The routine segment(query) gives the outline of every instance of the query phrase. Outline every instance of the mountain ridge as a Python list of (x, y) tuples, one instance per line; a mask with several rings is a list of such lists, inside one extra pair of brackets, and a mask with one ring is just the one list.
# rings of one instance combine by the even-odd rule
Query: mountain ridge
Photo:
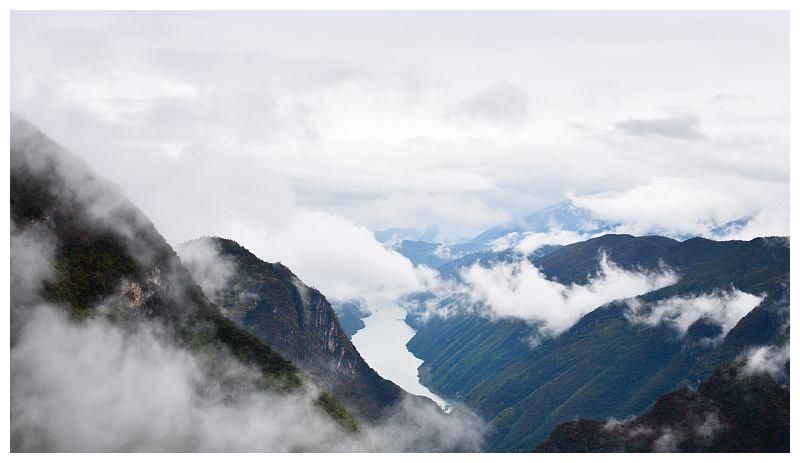
[[(741, 320), (715, 349), (700, 343), (708, 329), (699, 324), (681, 341), (668, 326), (637, 326), (626, 320), (627, 304), (610, 303), (591, 312), (559, 337), (544, 340), (533, 349), (527, 341), (538, 336), (535, 328), (521, 320), (488, 318), (467, 314), (444, 318), (433, 318), (424, 323), (414, 321), (413, 306), (409, 319), (419, 329), (407, 347), (424, 362), (420, 368), (421, 382), (441, 396), (461, 398), (490, 421), (496, 432), (488, 439), (490, 450), (527, 450), (546, 437), (551, 428), (574, 413), (594, 419), (640, 413), (661, 395), (687, 381), (695, 385), (715, 368), (731, 360), (746, 347), (762, 343), (765, 338), (780, 339), (788, 320), (788, 240), (781, 238), (759, 238), (748, 241), (719, 242), (697, 237), (683, 242), (661, 237), (635, 237), (628, 235), (606, 235), (563, 247), (532, 260), (544, 275), (563, 284), (585, 284), (598, 270), (597, 257), (602, 249), (617, 266), (630, 270), (654, 270), (666, 264), (680, 274), (678, 282), (640, 297), (645, 305), (676, 296), (685, 296), (733, 286), (742, 291), (766, 295), (766, 299)], [(618, 393), (619, 384), (626, 384), (622, 394)]]
[[(331, 305), (319, 291), (306, 285), (287, 267), (279, 263), (265, 262), (234, 240), (216, 237), (204, 237), (184, 243), (183, 248), (199, 243), (212, 246), (219, 252), (219, 258), (234, 264), (235, 270), (214, 301), (224, 310), (229, 318), (295, 363), (328, 388), (362, 419), (377, 420), (410, 395), (395, 384), (383, 378), (365, 362), (342, 329)], [(415, 400), (426, 402), (425, 398), (413, 396)]]
[[(131, 330), (143, 323), (155, 325), (176, 347), (203, 360), (201, 373), (213, 377), (220, 374), (212, 365), (223, 365), (231, 359), (258, 373), (247, 386), (257, 395), (262, 391), (281, 395), (299, 392), (309, 381), (296, 366), (259, 340), (223, 316), (217, 307), (210, 303), (184, 267), (177, 255), (143, 213), (126, 199), (119, 188), (95, 175), (84, 163), (26, 121), (11, 114), (11, 200), (12, 242), (23, 243), (12, 247), (12, 271), (26, 272), (14, 262), (29, 265), (29, 261), (17, 260), (32, 245), (24, 239), (32, 236), (52, 249), (52, 274), (44, 280), (42, 289), (28, 288), (28, 295), (19, 287), (12, 291), (12, 350), (24, 334), (23, 327), (38, 304), (46, 303), (60, 308), (76, 326), (95, 320)], [(313, 404), (320, 412), (348, 432), (356, 432), (360, 425), (329, 392), (318, 391)], [(12, 432), (12, 450), (51, 448), (45, 436)], [(243, 386), (221, 382), (221, 391)], [(12, 403), (22, 391), (12, 385)], [(16, 410), (12, 415), (12, 426), (16, 417), (26, 410)]]

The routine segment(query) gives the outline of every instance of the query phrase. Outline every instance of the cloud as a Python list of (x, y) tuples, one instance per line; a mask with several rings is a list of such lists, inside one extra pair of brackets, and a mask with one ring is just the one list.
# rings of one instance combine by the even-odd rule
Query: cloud
[[(348, 434), (314, 404), (320, 392), (308, 378), (298, 391), (283, 393), (264, 389), (261, 373), (242, 364), (226, 351), (188, 349), (185, 343), (174, 342), (172, 329), (149, 319), (129, 319), (122, 325), (103, 315), (127, 306), (127, 297), (112, 296), (93, 309), (94, 316), (77, 320), (68, 317), (65, 308), (41, 302), (42, 282), (53, 275), (52, 258), (56, 243), (48, 232), (30, 227), (12, 234), (11, 263), (12, 281), (18, 283), (12, 295), (10, 373), (11, 446), (13, 451), (249, 451), (272, 452), (307, 451), (479, 451), (486, 425), (467, 410), (445, 416), (436, 406), (409, 398), (376, 423), (361, 423), (360, 433)], [(216, 260), (214, 250), (191, 247), (188, 260), (205, 269)], [(225, 274), (204, 274), (205, 290), (217, 288)], [(181, 293), (180, 288), (172, 288), (168, 298)]]
[[(210, 233), (207, 225), (234, 217), (243, 221), (245, 206), (264, 223), (283, 217), (282, 207), (291, 202), (372, 228), (407, 227), (421, 217), (449, 240), (467, 236), (493, 217), (518, 218), (571, 192), (624, 191), (657, 178), (678, 177), (725, 196), (731, 189), (715, 180), (721, 171), (741, 180), (734, 205), (748, 203), (750, 216), (776, 201), (761, 192), (782, 185), (788, 198), (788, 24), (779, 13), (682, 15), (679, 35), (669, 13), (580, 14), (420, 12), (416, 13), (214, 12), (15, 12), (11, 18), (11, 105), (124, 189), (173, 244)], [(688, 114), (701, 120), (706, 143), (685, 143), (675, 151), (675, 139), (663, 136), (631, 136), (615, 133), (598, 143), (597, 133), (635, 114), (654, 114), (665, 110), (679, 119)], [(436, 208), (417, 200), (403, 201), (402, 212), (384, 215), (383, 199), (410, 194), (468, 196), (469, 201), (439, 200)], [(707, 103), (716, 94), (756, 95), (723, 108)], [(747, 61), (728, 53), (732, 49), (753, 50)], [(590, 129), (577, 135), (569, 126), (577, 123)], [(534, 111), (548, 116), (529, 123)], [(775, 211), (787, 218), (788, 206)], [(569, 38), (554, 32), (573, 30)]]
[(51, 263), (56, 250), (56, 243), (54, 238), (45, 227), (30, 227), (20, 230), (12, 220), (11, 233), (11, 246), (10, 265), (11, 273), (10, 278), (11, 300), (12, 307), (33, 303), (39, 299), (38, 295), (41, 289), (42, 282), (51, 278), (54, 272)]
[(733, 288), (726, 291), (718, 290), (705, 294), (694, 296), (678, 296), (657, 302), (651, 305), (644, 305), (638, 300), (630, 301), (625, 316), (631, 323), (655, 326), (663, 323), (673, 328), (680, 336), (684, 336), (692, 325), (701, 320), (712, 323), (720, 327), (721, 331), (720, 338), (724, 337), (737, 323), (763, 300), (764, 296), (756, 296)]
[(378, 198), (365, 207), (364, 214), (369, 216), (374, 228), (381, 228), (392, 224), (416, 228), (424, 228), (433, 223), (438, 224), (435, 238), (439, 240), (456, 241), (472, 237), (490, 226), (507, 221), (511, 217), (503, 209), (490, 206), (472, 192), (426, 194), (418, 192), (393, 194)]
[(678, 445), (683, 439), (682, 433), (669, 428), (661, 430), (662, 434), (653, 442), (653, 451), (658, 453), (675, 452), (678, 450)]
[(196, 451), (200, 452), (393, 451), (477, 451), (482, 441), (483, 426), (479, 419), (468, 413), (452, 417), (444, 415), (431, 405), (406, 402), (375, 426), (366, 425), (358, 435), (347, 434), (313, 405), (316, 389), (309, 384), (301, 391), (285, 394), (264, 391), (255, 387), (257, 374), (230, 358), (205, 358), (172, 344), (159, 326), (142, 323), (123, 329), (98, 318), (79, 323), (67, 320), (60, 308), (45, 305), (35, 307), (18, 343), (11, 351), (11, 448), (16, 451)]
[(661, 118), (645, 119), (633, 119), (618, 121), (615, 125), (615, 129), (632, 136), (646, 136), (655, 135), (668, 138), (691, 140), (702, 140), (706, 138), (698, 129), (700, 123), (700, 119), (697, 115), (691, 114), (683, 114), (685, 115), (671, 116)]
[(219, 293), (228, 286), (230, 279), (235, 275), (236, 265), (233, 261), (222, 256), (214, 241), (197, 239), (180, 245), (176, 250), (183, 264), (191, 274), (193, 279), (201, 288), (205, 296), (211, 301), (218, 300)]
[(561, 230), (557, 229), (546, 233), (544, 232), (527, 232), (521, 233), (513, 232), (505, 235), (493, 241), (491, 248), (493, 251), (498, 252), (512, 248), (518, 253), (524, 255), (528, 255), (545, 245), (566, 245), (586, 240), (592, 237), (592, 234), (579, 233), (567, 230)]
[(269, 228), (246, 224), (236, 224), (229, 228), (222, 226), (216, 234), (225, 237), (233, 237), (261, 259), (272, 262), (279, 261), (286, 265), (307, 284), (318, 289), (329, 298), (343, 300), (360, 297), (367, 301), (368, 307), (389, 303), (404, 293), (423, 289), (431, 277), (432, 270), (414, 266), (407, 258), (379, 243), (369, 229), (357, 225), (342, 217), (314, 210), (299, 208), (290, 215), (283, 227)]
[(630, 271), (620, 268), (602, 254), (598, 263), (598, 273), (584, 285), (571, 284), (567, 285), (548, 279), (535, 266), (525, 259), (512, 263), (500, 263), (488, 268), (475, 265), (463, 271), (462, 275), (470, 300), (484, 305), (491, 316), (501, 318), (517, 318), (541, 324), (542, 330), (555, 336), (568, 329), (589, 312), (609, 302), (642, 294), (673, 284), (677, 281), (677, 277), (671, 270), (664, 268), (656, 272)]
[(789, 343), (779, 346), (762, 346), (754, 347), (743, 353), (741, 357), (745, 359), (744, 368), (741, 370), (744, 375), (749, 375), (765, 373), (775, 378), (783, 378), (785, 374), (784, 369), (790, 358), (790, 354)]
[(508, 126), (512, 128), (520, 126), (526, 122), (529, 115), (528, 100), (526, 95), (519, 87), (509, 84), (494, 84), (483, 89), (455, 104), (445, 113), (445, 118), (466, 121), (479, 121)]
[(777, 236), (788, 236), (790, 233), (790, 227), (788, 217), (784, 215), (784, 211), (783, 204), (779, 203), (764, 207), (748, 220), (747, 223), (740, 227), (735, 227), (729, 230), (725, 230), (720, 234), (715, 236), (713, 235), (709, 238), (720, 240), (749, 240), (756, 237)]
[(224, 381), (253, 381), (252, 373), (235, 364), (221, 366), (221, 378), (209, 378), (198, 360), (187, 351), (173, 347), (163, 339), (155, 327), (144, 325), (129, 333), (97, 319), (81, 324), (67, 321), (58, 308), (39, 306), (26, 326), (21, 342), (11, 350), (11, 378), (12, 448), (21, 451), (228, 451), (239, 449), (282, 451), (325, 448), (334, 444), (338, 432), (333, 424), (312, 407), (308, 395), (285, 397), (257, 393), (253, 390), (242, 390), (236, 400), (227, 397), (221, 385)]
[[(754, 180), (744, 180), (726, 175), (711, 175), (705, 181), (675, 177), (658, 177), (627, 189), (584, 195), (576, 195), (571, 198), (576, 206), (588, 209), (596, 217), (607, 222), (622, 224), (615, 229), (616, 233), (645, 234), (659, 234), (681, 238), (690, 235), (707, 236), (716, 239), (751, 239), (757, 236), (789, 234), (788, 209), (788, 184), (784, 184)], [(713, 235), (711, 230), (744, 217), (754, 217), (744, 227), (723, 237)]]
[[(188, 347), (185, 336), (177, 340), (176, 333), (210, 335), (207, 323), (196, 323), (197, 299), (186, 297), (191, 281), (161, 242), (161, 238), (149, 222), (112, 184), (93, 177), (78, 160), (38, 136), (26, 137), (25, 124), (15, 120), (21, 131), (12, 131), (12, 168), (17, 175), (23, 168), (44, 170), (49, 176), (56, 206), (73, 214), (74, 226), (117, 235), (127, 252), (140, 259), (141, 271), (147, 275), (136, 282), (115, 281), (116, 291), (80, 318), (70, 317), (66, 308), (42, 302), (43, 282), (54, 275), (53, 257), (60, 245), (44, 220), (38, 225), (12, 223), (11, 254), (12, 297), (10, 370), (11, 382), (11, 446), (14, 451), (390, 451), (479, 450), (484, 429), (481, 420), (467, 411), (443, 418), (439, 409), (431, 403), (402, 403), (379, 423), (362, 423), (361, 433), (348, 434), (315, 404), (321, 391), (307, 378), (294, 392), (281, 392), (265, 387), (263, 373), (243, 364), (221, 346)], [(216, 250), (191, 245), (183, 254), (208, 294), (216, 292), (230, 274), (224, 263), (220, 269)], [(355, 240), (361, 242), (368, 231), (334, 217), (311, 217), (297, 229), (298, 233), (327, 220), (315, 233), (356, 233)], [(136, 309), (146, 303), (152, 309), (175, 310), (174, 317), (139, 317)], [(395, 255), (378, 244), (364, 252), (381, 252), (392, 267)], [(166, 252), (167, 262), (146, 262), (153, 252)], [(400, 256), (400, 265), (408, 265), (412, 280), (417, 271)], [(300, 212), (288, 220), (304, 220)]]

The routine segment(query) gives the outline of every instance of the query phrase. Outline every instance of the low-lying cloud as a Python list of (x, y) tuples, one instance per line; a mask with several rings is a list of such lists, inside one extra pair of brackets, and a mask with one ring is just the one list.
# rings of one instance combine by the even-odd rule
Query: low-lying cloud
[(555, 336), (568, 329), (589, 312), (609, 302), (642, 294), (673, 284), (677, 281), (677, 275), (667, 267), (656, 271), (634, 271), (621, 268), (608, 259), (603, 253), (598, 260), (598, 272), (583, 285), (562, 283), (545, 278), (541, 271), (527, 260), (521, 260), (511, 263), (501, 263), (487, 269), (477, 264), (463, 271), (462, 276), (469, 299), (485, 307), (490, 315), (499, 318), (517, 318), (541, 324), (541, 329)]
[(790, 354), (789, 343), (779, 346), (763, 346), (753, 347), (741, 355), (745, 361), (742, 372), (747, 375), (766, 373), (774, 378), (780, 379), (785, 376), (784, 369), (790, 358)]
[[(264, 387), (264, 374), (238, 360), (220, 344), (211, 343), (203, 348), (187, 347), (186, 338), (176, 336), (176, 331), (209, 334), (207, 323), (196, 323), (197, 301), (187, 296), (182, 268), (159, 265), (146, 259), (164, 245), (147, 219), (128, 202), (113, 185), (95, 178), (81, 163), (18, 123), (23, 132), (14, 132), (17, 151), (12, 150), (12, 168), (54, 175), (51, 193), (56, 197), (55, 206), (81, 217), (79, 224), (90, 230), (109, 230), (148, 275), (139, 282), (117, 281), (117, 292), (85, 312), (93, 315), (77, 319), (68, 317), (69, 309), (45, 301), (44, 282), (58, 275), (53, 266), (60, 244), (52, 222), (44, 220), (35, 225), (11, 223), (11, 279), (10, 424), (11, 448), (15, 451), (249, 451), (277, 452), (300, 451), (479, 451), (484, 428), (481, 420), (465, 410), (445, 417), (434, 404), (406, 400), (377, 423), (360, 423), (360, 432), (350, 434), (315, 403), (321, 393), (309, 378), (303, 378), (303, 385), (290, 393)], [(182, 257), (192, 265), (206, 294), (218, 292), (232, 270), (219, 262), (217, 249), (192, 247)], [(150, 318), (137, 310), (146, 301), (180, 313), (181, 317)]]
[[(101, 314), (114, 312), (121, 299), (113, 296), (94, 308), (95, 316), (81, 320), (70, 319), (65, 308), (41, 301), (42, 282), (52, 276), (53, 237), (41, 230), (16, 230), (12, 238), (12, 279), (21, 283), (12, 296), (12, 343), (10, 357), (11, 397), (11, 448), (15, 451), (186, 451), (217, 452), (250, 451), (273, 452), (308, 451), (479, 451), (486, 425), (468, 410), (445, 416), (435, 405), (409, 399), (399, 404), (377, 423), (361, 423), (358, 433), (348, 433), (314, 404), (320, 392), (308, 378), (295, 392), (281, 393), (261, 388), (261, 374), (222, 351), (195, 351), (175, 342), (169, 328), (154, 321), (135, 319), (119, 324)], [(192, 254), (207, 259), (203, 263), (213, 262), (213, 254), (207, 249)], [(218, 283), (216, 276), (208, 281)]]
[[(575, 205), (589, 210), (595, 217), (608, 223), (618, 224), (613, 232), (637, 235), (655, 234), (683, 239), (689, 236), (703, 236), (715, 239), (750, 239), (760, 236), (789, 235), (788, 208), (788, 184), (752, 179), (745, 180), (732, 177), (722, 172), (702, 180), (673, 177), (658, 177), (627, 189), (570, 197)], [(724, 231), (726, 224), (750, 217), (745, 224)]]
[(236, 266), (234, 262), (221, 256), (220, 251), (212, 240), (197, 239), (183, 244), (177, 247), (177, 251), (183, 264), (191, 274), (193, 279), (201, 288), (205, 296), (212, 301), (218, 300), (219, 293), (227, 287), (230, 280), (236, 272)]
[(663, 323), (674, 329), (680, 336), (684, 336), (692, 325), (701, 320), (717, 325), (721, 330), (720, 337), (724, 337), (737, 323), (763, 300), (764, 296), (757, 296), (733, 288), (726, 291), (718, 290), (705, 294), (693, 296), (678, 296), (657, 302), (652, 305), (644, 305), (638, 300), (629, 301), (625, 316), (631, 323), (655, 326)]
[(443, 415), (432, 405), (404, 402), (380, 424), (364, 426), (357, 434), (348, 434), (313, 404), (317, 389), (308, 383), (300, 391), (284, 394), (256, 389), (258, 374), (230, 358), (205, 359), (171, 343), (159, 326), (144, 323), (124, 329), (97, 318), (80, 324), (67, 320), (62, 310), (54, 306), (40, 305), (32, 309), (20, 341), (11, 351), (11, 427), (12, 449), (16, 451), (187, 451), (214, 452), (252, 451), (269, 452), (312, 451), (476, 451), (480, 448), (483, 430), (480, 420), (465, 412), (458, 417)]
[(491, 244), (491, 250), (495, 252), (500, 252), (512, 248), (518, 253), (524, 255), (529, 255), (543, 246), (548, 245), (566, 245), (586, 240), (591, 238), (596, 235), (585, 233), (581, 233), (569, 230), (555, 229), (548, 232), (511, 232), (495, 240)]

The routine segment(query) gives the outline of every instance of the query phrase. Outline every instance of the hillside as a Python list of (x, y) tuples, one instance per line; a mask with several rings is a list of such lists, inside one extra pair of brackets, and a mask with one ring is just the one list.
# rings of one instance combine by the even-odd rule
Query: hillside
[(352, 410), (365, 418), (373, 420), (380, 418), (386, 411), (400, 402), (407, 394), (395, 384), (381, 377), (365, 362), (342, 329), (335, 313), (327, 300), (319, 291), (306, 285), (286, 267), (279, 263), (264, 262), (233, 240), (218, 238), (202, 238), (183, 244), (182, 249), (200, 245), (212, 247), (219, 261), (233, 264), (233, 272), (214, 300), (237, 325), (256, 336), (307, 372), (321, 384), (328, 388)]
[(767, 374), (748, 375), (743, 372), (741, 366), (729, 365), (719, 369), (695, 390), (684, 388), (662, 395), (644, 415), (620, 422), (616, 421), (577, 420), (558, 425), (546, 440), (536, 447), (536, 452), (789, 452), (789, 389), (779, 384)]
[(641, 414), (661, 395), (686, 382), (696, 384), (710, 375), (716, 368), (732, 360), (749, 346), (761, 345), (788, 337), (788, 240), (777, 238), (761, 238), (750, 241), (719, 242), (698, 238), (682, 242), (660, 237), (634, 237), (626, 235), (607, 235), (567, 246), (533, 259), (544, 275), (565, 284), (584, 284), (598, 271), (597, 254), (603, 249), (612, 261), (626, 269), (657, 269), (666, 264), (679, 275), (678, 283), (641, 296), (640, 301), (645, 310), (660, 301), (677, 296), (688, 297), (734, 287), (747, 293), (765, 295), (764, 300), (719, 340), (719, 328), (700, 319), (681, 337), (666, 323), (653, 326), (633, 323), (625, 316), (630, 307), (624, 302), (610, 303), (591, 312), (565, 332), (554, 338), (541, 338), (535, 326), (518, 319), (493, 319), (469, 313), (443, 318), (434, 317), (418, 325), (419, 330), (407, 347), (426, 362), (419, 368), (422, 380), (432, 391), (445, 397), (462, 399), (489, 420), (494, 430), (488, 445), (493, 450), (527, 451), (543, 440), (557, 424), (578, 416), (593, 419)]
[[(299, 393), (313, 385), (292, 363), (260, 340), (225, 317), (216, 306), (209, 302), (170, 247), (147, 218), (113, 185), (94, 175), (82, 162), (25, 121), (12, 115), (11, 170), (12, 272), (20, 282), (12, 293), (12, 353), (19, 344), (29, 349), (32, 342), (47, 343), (47, 339), (33, 340), (25, 336), (38, 327), (32, 326), (43, 304), (58, 307), (75, 325), (64, 326), (68, 330), (89, 327), (107, 327), (109, 333), (146, 331), (158, 333), (159, 342), (197, 359), (200, 374), (209, 378), (209, 387), (219, 382), (219, 394), (253, 393), (286, 395)], [(334, 397), (323, 391), (316, 391), (314, 401), (319, 411), (351, 431), (357, 428), (356, 422)], [(59, 444), (33, 429), (12, 431), (12, 450), (59, 449)], [(25, 416), (26, 409), (16, 409), (16, 399), (28, 393), (16, 382), (27, 379), (13, 371), (26, 371), (29, 366), (21, 361), (12, 361), (12, 428), (17, 429), (15, 417)], [(257, 372), (255, 376), (227, 383), (224, 377), (240, 367)], [(46, 266), (50, 263), (41, 286), (26, 281), (36, 279), (34, 267)], [(28, 256), (38, 247), (52, 255), (33, 259)], [(222, 368), (230, 363), (232, 370)]]

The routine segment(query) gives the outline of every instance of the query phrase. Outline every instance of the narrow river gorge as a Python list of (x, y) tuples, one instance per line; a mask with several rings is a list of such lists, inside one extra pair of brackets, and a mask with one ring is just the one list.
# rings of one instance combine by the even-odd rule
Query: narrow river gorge
[(426, 387), (420, 384), (417, 369), (423, 362), (412, 354), (406, 347), (406, 343), (414, 336), (414, 330), (404, 322), (406, 311), (397, 305), (388, 305), (373, 310), (371, 315), (364, 319), (365, 327), (358, 331), (352, 338), (353, 343), (366, 362), (382, 376), (392, 381), (410, 393), (428, 397), (435, 401), (441, 407), (447, 410), (449, 406), (445, 400), (433, 393)]

